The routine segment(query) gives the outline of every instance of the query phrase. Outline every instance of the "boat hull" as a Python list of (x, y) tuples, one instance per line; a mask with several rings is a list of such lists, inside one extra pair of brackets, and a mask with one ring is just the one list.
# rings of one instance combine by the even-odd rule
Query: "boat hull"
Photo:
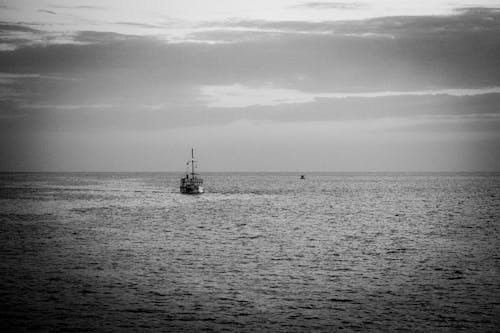
[(181, 186), (180, 188), (180, 192), (183, 194), (200, 194), (204, 193), (204, 189), (203, 186), (198, 186), (194, 185), (196, 186)]

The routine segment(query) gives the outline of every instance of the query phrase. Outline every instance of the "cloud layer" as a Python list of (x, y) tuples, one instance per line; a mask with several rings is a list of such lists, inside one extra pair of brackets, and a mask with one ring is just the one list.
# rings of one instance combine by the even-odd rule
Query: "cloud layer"
[[(268, 142), (269, 149), (277, 149), (284, 142), (269, 133), (251, 134), (253, 126), (275, 127), (282, 137), (288, 137), (301, 124), (311, 139), (293, 143), (301, 149), (315, 151), (322, 137), (348, 142), (363, 141), (368, 144), (379, 141), (382, 150), (404, 140), (424, 154), (428, 146), (421, 143), (424, 138), (434, 138), (435, 144), (428, 154), (439, 154), (435, 147), (450, 145), (463, 153), (478, 142), (483, 142), (484, 155), (491, 154), (495, 158), (461, 166), (489, 170), (500, 167), (500, 153), (492, 148), (500, 142), (500, 39), (500, 12), (494, 8), (456, 9), (453, 15), (380, 17), (353, 21), (244, 20), (236, 19), (190, 23), (167, 20), (150, 23), (119, 18), (94, 30), (51, 30), (40, 24), (6, 21), (0, 24), (0, 124), (3, 142), (17, 142), (24, 148), (14, 153), (11, 144), (3, 144), (1, 152), (6, 158), (2, 169), (17, 168), (25, 158), (27, 168), (36, 169), (35, 144), (28, 138), (63, 138), (88, 150), (98, 149), (93, 143), (85, 146), (83, 137), (92, 133), (106, 133), (113, 142), (128, 132), (147, 145), (152, 133), (162, 132), (173, 142), (182, 142), (182, 134), (204, 133), (213, 138), (213, 145), (223, 145), (212, 133), (214, 128), (225, 131), (247, 149), (251, 149), (250, 141)], [(308, 2), (295, 5), (309, 9), (355, 10), (365, 6), (361, 3), (352, 6), (339, 2)], [(103, 8), (79, 4), (71, 10), (76, 13), (101, 12)], [(60, 4), (39, 9), (41, 15), (58, 15)], [(62, 153), (51, 140), (44, 149), (61, 159)], [(370, 132), (372, 136), (366, 137), (359, 132), (355, 138), (350, 133), (357, 128)], [(325, 126), (343, 133), (344, 137), (326, 134)], [(453, 170), (452, 159), (443, 158), (440, 168), (448, 164)], [(202, 142), (211, 141), (202, 136), (190, 135)], [(346, 148), (367, 152), (358, 145)], [(63, 164), (72, 168), (80, 162), (76, 161)], [(58, 163), (47, 163), (42, 166), (49, 169)], [(437, 169), (429, 162), (428, 169)], [(61, 150), (67, 153), (71, 146)]]

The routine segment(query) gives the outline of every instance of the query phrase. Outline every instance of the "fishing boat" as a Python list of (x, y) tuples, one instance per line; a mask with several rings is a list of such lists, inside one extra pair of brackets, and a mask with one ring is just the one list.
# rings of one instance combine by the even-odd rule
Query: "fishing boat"
[[(187, 169), (185, 176), (181, 178), (180, 185), (180, 192), (184, 194), (200, 194), (204, 193), (203, 183), (203, 179), (199, 178), (199, 174), (195, 173), (196, 163), (194, 159), (194, 150), (192, 147), (191, 156), (191, 160), (186, 163)], [(191, 166), (191, 171), (189, 174), (189, 166)]]

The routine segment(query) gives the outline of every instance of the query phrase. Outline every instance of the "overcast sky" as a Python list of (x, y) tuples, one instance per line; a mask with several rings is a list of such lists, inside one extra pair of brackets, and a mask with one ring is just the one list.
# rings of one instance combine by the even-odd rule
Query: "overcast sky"
[(473, 0), (467, 1), (393, 1), (175, 0), (108, 1), (76, 0), (14, 0), (0, 2), (0, 171), (182, 171), (192, 146), (196, 149), (201, 171), (500, 171), (500, 1)]

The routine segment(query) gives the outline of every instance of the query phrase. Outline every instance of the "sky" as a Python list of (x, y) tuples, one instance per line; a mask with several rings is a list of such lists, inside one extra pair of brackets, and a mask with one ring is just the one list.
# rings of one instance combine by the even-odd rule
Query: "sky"
[(322, 171), (500, 171), (500, 0), (447, 1), (443, 0), (400, 1), (390, 0), (341, 1), (273, 0), (144, 0), (135, 2), (114, 0), (0, 0), (0, 171), (178, 171), (183, 169), (193, 146), (199, 162), (199, 171), (291, 171), (295, 172)]

